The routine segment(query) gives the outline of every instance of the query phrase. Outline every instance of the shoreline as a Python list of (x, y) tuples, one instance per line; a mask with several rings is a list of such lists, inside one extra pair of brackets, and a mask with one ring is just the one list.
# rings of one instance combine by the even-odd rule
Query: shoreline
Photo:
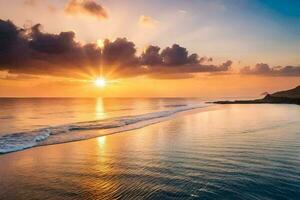
[(295, 87), (295, 88), (288, 90), (276, 92), (272, 94), (267, 93), (264, 98), (251, 100), (242, 100), (224, 101), (218, 101), (212, 102), (210, 103), (221, 104), (293, 104), (300, 105), (300, 86)]
[[(100, 137), (112, 135), (121, 133), (134, 130), (141, 129), (145, 127), (149, 126), (162, 122), (171, 120), (178, 117), (197, 113), (211, 111), (215, 110), (220, 109), (220, 106), (216, 105), (209, 105), (205, 107), (203, 107), (195, 108), (178, 112), (169, 116), (164, 117), (160, 117), (139, 122), (127, 125), (120, 127), (104, 129), (82, 130), (74, 131), (72, 137), (75, 133), (77, 138), (74, 138), (70, 141), (59, 141), (52, 138), (46, 139), (48, 140), (43, 141), (36, 145), (17, 150), (4, 153), (0, 153), (0, 157), (10, 154), (27, 150), (39, 147), (54, 145), (59, 144), (64, 144), (68, 143), (84, 141), (97, 138)], [(80, 134), (84, 131), (85, 134)], [(87, 134), (91, 134), (88, 137)], [(85, 136), (84, 138), (81, 136)], [(98, 133), (101, 132), (103, 133)]]
[(300, 98), (296, 98), (280, 97), (276, 97), (269, 95), (268, 95), (262, 99), (246, 100), (242, 100), (224, 101), (220, 101), (208, 102), (206, 103), (223, 104), (289, 104), (300, 105)]

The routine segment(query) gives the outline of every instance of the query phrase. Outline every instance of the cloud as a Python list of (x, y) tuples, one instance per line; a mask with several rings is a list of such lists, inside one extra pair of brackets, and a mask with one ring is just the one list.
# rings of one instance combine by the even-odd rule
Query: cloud
[(93, 0), (69, 0), (65, 8), (65, 12), (71, 15), (78, 15), (78, 14), (82, 15), (86, 15), (94, 17), (98, 19), (107, 19), (108, 17), (107, 11), (99, 4)]
[(211, 62), (213, 62), (213, 58), (212, 57), (208, 57), (204, 56), (205, 57), (201, 57), (199, 60), (200, 63)]
[(56, 34), (42, 33), (40, 24), (35, 25), (27, 29), (18, 28), (10, 21), (6, 21), (0, 20), (0, 70), (6, 70), (12, 73), (34, 74), (45, 75), (55, 75), (68, 76), (71, 71), (82, 71), (87, 66), (97, 66), (100, 64), (101, 52), (97, 45), (91, 43), (83, 45), (75, 41), (75, 32), (63, 32)]
[(258, 63), (252, 68), (248, 66), (242, 68), (240, 71), (241, 74), (259, 75), (270, 76), (300, 76), (300, 66), (284, 66), (286, 67), (279, 66), (275, 67), (271, 67), (267, 64), (263, 63)]
[(188, 11), (184, 10), (180, 9), (182, 10), (178, 10), (179, 13), (183, 15), (187, 14), (187, 12)]
[(160, 47), (149, 45), (141, 55), (137, 55), (137, 50), (135, 44), (125, 38), (118, 38), (113, 41), (106, 39), (103, 43), (102, 49), (95, 43), (82, 44), (76, 41), (74, 32), (61, 32), (57, 34), (53, 34), (42, 31), (42, 26), (38, 24), (24, 28), (20, 28), (16, 26), (10, 21), (0, 20), (0, 71), (7, 71), (11, 74), (45, 75), (78, 78), (91, 75), (91, 72), (99, 72), (100, 67), (107, 73), (114, 72), (115, 76), (122, 77), (126, 77), (144, 75), (161, 78), (187, 78), (192, 77), (194, 73), (204, 72), (213, 73), (227, 71), (230, 69), (232, 62), (228, 61), (220, 65), (205, 65), (201, 63), (198, 54), (189, 54), (187, 49), (177, 44), (161, 49)]
[(177, 78), (192, 78), (194, 73), (199, 73), (203, 72), (210, 73), (217, 73), (226, 71), (230, 70), (232, 63), (230, 60), (218, 66), (216, 65), (205, 65), (201, 63), (201, 58), (196, 54), (189, 54), (186, 48), (182, 47), (177, 44), (175, 44), (170, 47), (166, 47), (165, 49), (160, 50), (160, 47), (154, 46), (149, 46), (140, 57), (141, 65), (146, 65), (148, 70), (147, 73), (152, 75), (150, 77), (156, 77), (161, 79), (164, 78), (168, 78), (172, 79)]
[(113, 65), (115, 64), (129, 66), (134, 66), (138, 64), (138, 59), (135, 54), (136, 54), (136, 50), (135, 45), (134, 43), (129, 41), (125, 38), (117, 38), (116, 40), (112, 42), (107, 39), (104, 42), (104, 46), (102, 52), (102, 57), (106, 65)]
[(191, 57), (193, 58), (188, 57), (188, 53), (186, 49), (176, 44), (175, 43), (172, 47), (168, 47), (163, 50), (161, 54), (164, 64), (168, 65), (172, 65), (172, 66), (176, 65), (180, 65), (187, 64), (190, 62), (198, 62), (194, 59), (198, 59), (193, 56)]
[(227, 71), (231, 66), (233, 62), (230, 60), (227, 61), (220, 66), (221, 69), (224, 69), (221, 71)]
[(158, 22), (159, 21), (157, 21), (151, 17), (149, 16), (141, 15), (139, 19), (139, 24), (142, 26), (152, 28), (156, 26)]
[(160, 52), (160, 47), (156, 46), (153, 46), (151, 45), (142, 53), (141, 58), (141, 63), (144, 65), (161, 65), (163, 62), (163, 60), (161, 56), (160, 55), (159, 50)]

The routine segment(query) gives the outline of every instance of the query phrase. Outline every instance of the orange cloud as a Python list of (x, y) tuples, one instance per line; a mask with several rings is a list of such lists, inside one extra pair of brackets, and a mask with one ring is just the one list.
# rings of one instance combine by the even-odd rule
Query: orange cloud
[(141, 15), (139, 19), (139, 24), (146, 27), (153, 27), (157, 25), (158, 21), (157, 21), (154, 19), (148, 16), (142, 15)]
[(92, 0), (70, 0), (67, 4), (65, 8), (65, 12), (71, 15), (86, 15), (97, 18), (98, 19), (107, 19), (108, 17), (107, 11), (99, 4), (96, 2)]

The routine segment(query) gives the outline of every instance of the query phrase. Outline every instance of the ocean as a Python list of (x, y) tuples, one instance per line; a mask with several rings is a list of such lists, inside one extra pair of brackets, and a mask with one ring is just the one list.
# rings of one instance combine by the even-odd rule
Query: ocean
[(172, 199), (299, 199), (300, 195), (300, 106), (267, 104), (257, 105), (218, 105), (206, 104), (200, 99), (167, 98), (145, 99), (136, 99), (50, 98), (46, 99), (40, 98), (16, 99), (2, 98), (0, 102), (0, 189), (0, 199)]
[[(209, 107), (203, 102), (196, 99), (174, 99), (170, 98), (160, 99), (124, 99), (120, 98), (110, 99), (82, 98), (30, 98), (18, 99), (0, 98), (1, 111), (0, 116), (1, 121), (0, 130), (0, 153), (7, 153), (46, 144), (54, 144), (87, 139), (107, 134), (145, 126), (162, 120), (178, 113), (199, 108)], [(92, 132), (88, 130), (102, 130), (102, 132)]]

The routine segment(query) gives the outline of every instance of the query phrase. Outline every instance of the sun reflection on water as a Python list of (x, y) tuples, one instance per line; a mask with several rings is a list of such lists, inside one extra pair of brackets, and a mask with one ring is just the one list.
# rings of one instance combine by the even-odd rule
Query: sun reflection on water
[(107, 136), (101, 136), (103, 137), (98, 137), (97, 139), (99, 147), (103, 147), (105, 145), (106, 137)]
[(102, 98), (98, 98), (96, 101), (95, 111), (96, 113), (95, 112), (96, 116), (96, 119), (103, 119), (105, 116), (105, 112), (103, 99)]
[(105, 154), (106, 144), (106, 136), (103, 136), (96, 138), (97, 144), (97, 149), (100, 161), (100, 162), (104, 162), (106, 159), (104, 155)]

